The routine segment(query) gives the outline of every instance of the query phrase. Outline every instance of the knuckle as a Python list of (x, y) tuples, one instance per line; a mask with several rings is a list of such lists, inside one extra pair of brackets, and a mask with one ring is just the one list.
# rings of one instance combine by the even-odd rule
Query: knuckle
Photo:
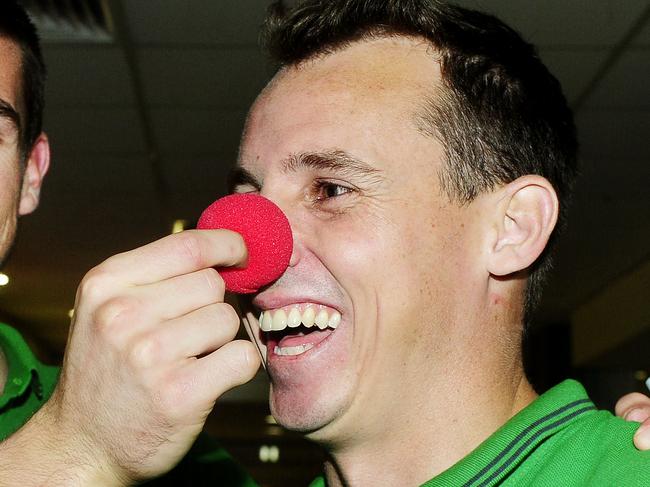
[(110, 279), (109, 275), (101, 265), (90, 270), (83, 278), (79, 287), (80, 297), (86, 300), (97, 301), (104, 299), (109, 292), (110, 286)]
[(188, 260), (192, 265), (201, 266), (203, 259), (203, 254), (198, 236), (196, 232), (189, 231), (177, 234), (177, 251), (182, 258)]
[(230, 341), (236, 336), (239, 329), (240, 319), (237, 313), (232, 306), (226, 303), (219, 303), (205, 309), (206, 315), (206, 320), (211, 323), (218, 323), (217, 327), (211, 328), (216, 337), (218, 335), (223, 342)]
[(222, 299), (225, 292), (225, 284), (222, 278), (218, 272), (213, 268), (208, 268), (201, 271), (201, 273), (204, 278), (206, 282), (208, 287), (214, 292), (215, 296), (215, 301), (219, 301)]
[(223, 324), (227, 327), (226, 330), (230, 335), (235, 336), (239, 328), (240, 322), (240, 318), (238, 314), (232, 306), (228, 304), (221, 305), (221, 320)]
[(94, 324), (101, 336), (110, 343), (116, 344), (121, 343), (122, 331), (129, 326), (130, 319), (136, 306), (133, 299), (125, 296), (121, 296), (110, 299), (96, 309), (94, 316)]
[(221, 243), (221, 249), (223, 253), (223, 265), (228, 266), (233, 265), (242, 261), (247, 253), (245, 242), (241, 234), (230, 230), (220, 230), (222, 236)]
[(160, 341), (156, 336), (148, 335), (136, 341), (131, 347), (128, 357), (130, 365), (139, 369), (147, 369), (153, 366), (161, 355), (161, 349), (162, 347)]
[(229, 254), (232, 259), (234, 263), (239, 262), (244, 259), (247, 253), (245, 241), (242, 235), (238, 233), (234, 233), (233, 237), (230, 242), (229, 247)]

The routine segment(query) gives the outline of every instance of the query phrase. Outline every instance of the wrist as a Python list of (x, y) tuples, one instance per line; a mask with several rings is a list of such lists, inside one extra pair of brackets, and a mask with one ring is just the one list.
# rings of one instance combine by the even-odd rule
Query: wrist
[(97, 449), (92, 446), (80, 433), (66, 430), (53, 412), (53, 407), (47, 403), (20, 430), (0, 444), (0, 485), (19, 485), (26, 487), (52, 485), (114, 487), (130, 485), (129, 483), (120, 479)]

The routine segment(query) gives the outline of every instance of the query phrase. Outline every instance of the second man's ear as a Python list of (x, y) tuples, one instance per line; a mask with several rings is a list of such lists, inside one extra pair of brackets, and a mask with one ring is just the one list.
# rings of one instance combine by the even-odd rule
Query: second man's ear
[(540, 256), (546, 246), (557, 221), (559, 209), (559, 203), (556, 192), (550, 182), (541, 176), (527, 175), (514, 180), (498, 190), (498, 212), (495, 219), (496, 237), (490, 250), (488, 270), (492, 275), (505, 276), (526, 269)]
[(48, 137), (42, 132), (32, 147), (26, 163), (22, 181), (20, 202), (19, 207), (19, 215), (25, 215), (31, 213), (37, 208), (40, 198), (40, 192), (43, 180), (49, 168), (50, 160), (50, 151)]

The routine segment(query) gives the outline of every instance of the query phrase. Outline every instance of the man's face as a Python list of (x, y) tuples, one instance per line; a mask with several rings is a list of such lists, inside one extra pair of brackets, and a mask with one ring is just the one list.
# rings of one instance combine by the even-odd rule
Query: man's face
[[(474, 204), (459, 208), (441, 194), (438, 178), (443, 153), (440, 143), (418, 131), (415, 113), (422, 107), (423, 96), (435, 94), (440, 82), (439, 68), (427, 43), (410, 39), (390, 38), (356, 43), (342, 51), (281, 72), (254, 105), (242, 144), (239, 165), (246, 175), (236, 191), (258, 191), (278, 204), (287, 213), (294, 235), (294, 250), (289, 268), (277, 282), (255, 296), (245, 316), (256, 330), (263, 310), (262, 328), (276, 328), (259, 336), (271, 377), (271, 410), (281, 424), (323, 441), (342, 441), (390, 431), (389, 422), (409, 419), (407, 410), (423, 400), (423, 390), (440, 390), (451, 370), (444, 370), (455, 361), (454, 351), (463, 327), (453, 326), (473, 311), (472, 290), (485, 275), (474, 263), (481, 237), (476, 224), (481, 215)], [(298, 320), (313, 326), (297, 325)]]
[(0, 36), (0, 263), (2, 262), (12, 243), (14, 238), (21, 191), (21, 164), (19, 150), (19, 126), (16, 117), (21, 91), (20, 85), (21, 75), (21, 57), (19, 48), (15, 43)]

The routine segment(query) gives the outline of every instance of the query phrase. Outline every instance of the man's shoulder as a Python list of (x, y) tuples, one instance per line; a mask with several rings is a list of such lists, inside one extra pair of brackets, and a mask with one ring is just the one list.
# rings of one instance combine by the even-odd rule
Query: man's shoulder
[(580, 451), (584, 457), (597, 459), (604, 468), (609, 464), (609, 468), (618, 471), (628, 469), (636, 465), (643, 466), (648, 474), (650, 465), (650, 451), (640, 451), (634, 446), (633, 437), (639, 426), (637, 422), (629, 422), (615, 416), (610, 411), (600, 410), (576, 423), (574, 428), (570, 428), (564, 433), (568, 436), (564, 441), (565, 445), (572, 444), (576, 450)]
[(559, 485), (553, 483), (560, 481), (565, 485), (604, 485), (647, 486), (650, 474), (650, 451), (638, 451), (633, 444), (633, 436), (638, 427), (638, 423), (627, 422), (614, 416), (608, 411), (599, 410), (585, 416), (551, 438), (537, 449), (517, 472), (532, 485)]

